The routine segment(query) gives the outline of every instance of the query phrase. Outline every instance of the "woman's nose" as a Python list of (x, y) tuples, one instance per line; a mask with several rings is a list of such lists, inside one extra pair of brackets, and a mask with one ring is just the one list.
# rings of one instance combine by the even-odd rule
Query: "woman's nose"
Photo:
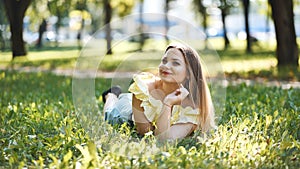
[(159, 68), (163, 70), (165, 70), (169, 68), (165, 65), (167, 64), (160, 64)]
[(162, 65), (162, 68), (167, 68), (168, 70), (171, 66), (171, 64), (172, 63), (168, 62), (164, 64), (160, 64)]

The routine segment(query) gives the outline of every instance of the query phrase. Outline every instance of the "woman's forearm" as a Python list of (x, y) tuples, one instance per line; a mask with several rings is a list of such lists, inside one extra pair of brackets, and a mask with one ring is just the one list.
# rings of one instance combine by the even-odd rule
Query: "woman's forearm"
[(158, 119), (157, 119), (155, 131), (154, 130), (155, 135), (160, 137), (163, 138), (168, 138), (168, 131), (170, 127), (170, 123), (171, 115), (172, 106), (165, 104), (164, 103), (162, 110), (162, 111)]

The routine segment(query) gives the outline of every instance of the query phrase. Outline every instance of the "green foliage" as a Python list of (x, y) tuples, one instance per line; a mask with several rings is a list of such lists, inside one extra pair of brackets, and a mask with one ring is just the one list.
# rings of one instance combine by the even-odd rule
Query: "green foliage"
[(113, 8), (117, 10), (117, 12), (118, 16), (123, 17), (130, 14), (131, 13), (136, 1), (134, 0), (115, 0), (110, 2)]
[[(1, 90), (0, 103), (0, 166), (5, 168), (9, 167), (32, 168), (73, 168), (77, 167), (84, 168), (300, 168), (300, 134), (299, 130), (300, 118), (300, 89), (291, 89), (285, 90), (275, 87), (267, 87), (260, 85), (248, 86), (244, 84), (227, 87), (226, 110), (223, 114), (217, 129), (205, 135), (197, 132), (192, 136), (179, 141), (158, 142), (151, 132), (144, 137), (139, 137), (134, 130), (124, 125), (115, 128), (105, 124), (99, 127), (108, 126), (103, 135), (96, 142), (91, 139), (79, 123), (72, 103), (71, 78), (42, 73), (22, 73), (3, 71), (0, 74), (0, 86)], [(96, 79), (96, 97), (100, 98), (101, 93), (111, 82), (106, 79)], [(99, 108), (103, 106), (99, 100)]]

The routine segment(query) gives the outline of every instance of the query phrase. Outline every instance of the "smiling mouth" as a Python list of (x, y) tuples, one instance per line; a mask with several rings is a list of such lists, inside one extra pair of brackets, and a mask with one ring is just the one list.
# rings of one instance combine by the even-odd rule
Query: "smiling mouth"
[(165, 75), (170, 75), (172, 73), (165, 71), (161, 71), (161, 75), (167, 76)]

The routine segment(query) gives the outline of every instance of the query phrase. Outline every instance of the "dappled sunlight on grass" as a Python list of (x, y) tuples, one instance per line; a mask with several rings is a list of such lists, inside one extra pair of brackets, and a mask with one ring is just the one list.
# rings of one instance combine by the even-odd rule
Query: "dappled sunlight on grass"
[[(76, 49), (72, 49), (74, 50), (59, 50), (53, 51), (32, 51), (27, 54), (27, 56), (16, 57), (15, 62), (23, 62), (32, 61), (32, 62), (36, 61), (47, 60), (64, 59), (77, 58), (79, 55), (79, 51)], [(7, 54), (5, 53), (3, 61), (1, 57), (0, 63), (1, 62), (4, 61), (8, 62), (11, 61), (12, 57), (8, 55), (11, 55), (11, 53)]]
[(0, 52), (1, 56), (0, 58), (0, 62), (3, 62), (1, 63), (6, 62), (10, 62), (12, 60), (12, 56), (11, 52)]
[(60, 59), (77, 58), (79, 56), (79, 52), (76, 48), (76, 50), (72, 50), (58, 51), (60, 52), (55, 51), (39, 52), (33, 52), (29, 53), (27, 57), (29, 61), (38, 61), (43, 60)]
[(163, 51), (146, 51), (142, 52), (133, 52), (124, 54), (121, 56), (117, 56), (116, 58), (116, 55), (110, 56), (105, 56), (100, 65), (99, 64), (99, 69), (103, 71), (113, 71), (117, 69), (119, 71), (135, 71), (142, 70), (149, 67), (156, 67), (159, 65), (162, 54), (163, 56)]
[[(52, 46), (48, 46), (38, 49), (34, 47), (28, 47), (28, 56), (18, 57), (11, 62), (11, 52), (1, 52), (0, 63), (1, 69), (12, 68), (16, 69), (24, 67), (37, 67), (42, 70), (65, 69), (73, 69), (78, 61), (78, 57), (95, 57), (99, 62), (98, 70), (106, 72), (119, 71), (125, 72), (128, 71), (138, 71), (150, 68), (151, 67), (156, 67), (159, 63), (162, 55), (167, 44), (164, 39), (156, 40), (150, 39), (146, 40), (142, 51), (140, 51), (140, 47), (138, 42), (120, 41), (113, 41), (113, 55), (105, 55), (106, 45), (105, 40), (101, 39), (95, 39), (90, 42), (87, 42), (82, 50), (80, 51), (75, 43), (68, 43), (62, 44), (58, 47)], [(208, 41), (211, 53), (208, 53), (216, 56), (216, 61), (220, 61), (224, 71), (228, 76), (239, 73), (245, 78), (256, 76), (260, 76), (268, 71), (273, 71), (276, 66), (277, 62), (274, 51), (276, 46), (275, 41), (267, 42), (257, 42), (258, 44), (253, 44), (253, 52), (249, 54), (246, 53), (246, 41), (242, 40), (237, 40), (231, 41), (230, 47), (223, 51), (223, 38), (210, 38)], [(188, 43), (197, 49), (200, 53), (200, 57), (205, 57), (207, 53), (203, 56), (201, 52), (203, 47), (204, 40), (191, 40)], [(287, 78), (290, 79), (299, 79), (297, 72), (292, 74), (294, 74), (296, 78)], [(245, 76), (249, 71), (251, 75)], [(99, 59), (99, 57), (103, 57), (103, 59)], [(176, 41), (170, 41), (171, 43)], [(274, 73), (270, 73), (274, 76)]]
[[(275, 39), (271, 39), (268, 41), (262, 41), (252, 42), (252, 47), (253, 51), (266, 50), (274, 51), (276, 48), (276, 41)], [(228, 48), (230, 50), (237, 50), (245, 52), (246, 50), (247, 41), (245, 40), (235, 39), (231, 39), (230, 42), (230, 44)], [(224, 50), (224, 41), (223, 37), (218, 37), (216, 38), (209, 38), (209, 40), (208, 41), (211, 47), (216, 50)]]
[(222, 64), (225, 72), (245, 72), (253, 70), (255, 70), (270, 69), (276, 66), (277, 62), (278, 61), (274, 58), (269, 58), (267, 59), (262, 59), (244, 60), (228, 60), (222, 61)]
[(263, 69), (255, 69), (247, 71), (242, 70), (238, 71), (227, 72), (225, 73), (228, 78), (228, 80), (232, 80), (234, 81), (240, 79), (247, 79), (255, 81), (257, 80), (262, 82), (265, 81), (276, 81), (291, 82), (289, 83), (295, 82), (299, 82), (297, 83), (298, 85), (296, 86), (299, 86), (300, 76), (300, 67), (296, 68), (297, 67), (283, 67), (279, 68), (275, 67), (272, 67), (268, 69), (261, 68)]

